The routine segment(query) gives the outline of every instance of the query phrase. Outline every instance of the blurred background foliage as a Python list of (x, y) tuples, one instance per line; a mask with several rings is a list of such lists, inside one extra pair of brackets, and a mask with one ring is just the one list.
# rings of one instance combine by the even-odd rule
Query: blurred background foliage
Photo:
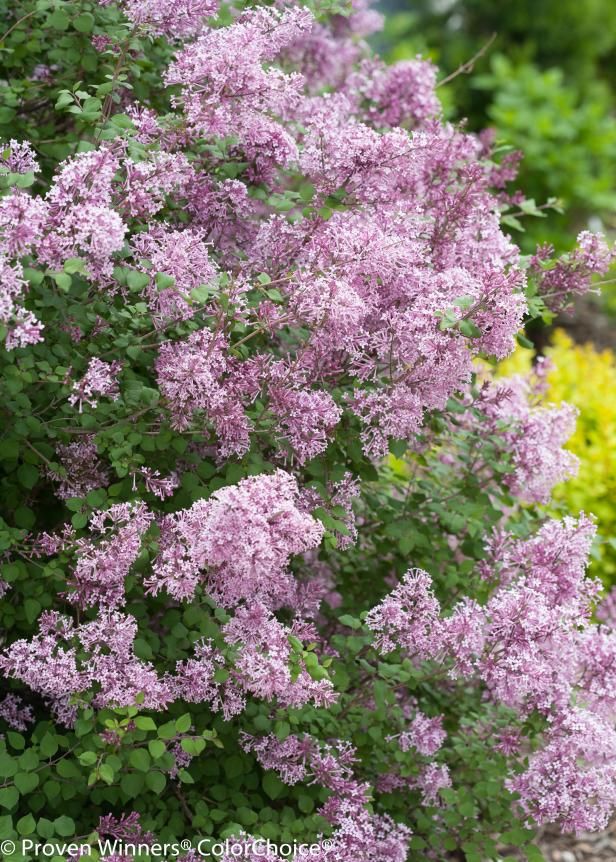
[[(524, 219), (524, 233), (514, 236), (525, 252), (531, 254), (538, 242), (551, 242), (558, 251), (570, 250), (580, 229), (603, 230), (613, 242), (616, 237), (616, 2), (612, 0), (385, 0), (380, 5), (387, 16), (379, 47), (392, 62), (421, 54), (440, 66), (440, 78), (454, 77), (438, 90), (448, 118), (455, 122), (466, 121), (472, 132), (494, 127), (498, 143), (523, 151), (518, 186), (540, 206), (551, 198), (558, 198), (562, 209), (545, 208), (543, 218)], [(548, 356), (553, 365), (547, 379), (546, 402), (572, 402), (579, 411), (577, 429), (568, 446), (580, 458), (579, 476), (557, 488), (555, 496), (566, 511), (595, 513), (601, 535), (591, 573), (616, 585), (616, 285), (603, 284), (601, 297), (586, 297), (568, 314), (559, 318), (554, 329), (529, 332), (536, 350), (519, 349), (501, 368), (502, 374), (527, 373), (539, 353)], [(452, 75), (475, 57), (471, 72)]]

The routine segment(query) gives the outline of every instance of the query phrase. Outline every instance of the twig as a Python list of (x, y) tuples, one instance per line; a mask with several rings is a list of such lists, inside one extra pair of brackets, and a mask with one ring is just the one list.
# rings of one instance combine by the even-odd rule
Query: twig
[(436, 85), (437, 88), (449, 82), (461, 74), (468, 74), (472, 72), (475, 64), (489, 49), (497, 37), (497, 33), (495, 31), (486, 43), (472, 58), (461, 65), (452, 73), (440, 81)]
[(22, 17), (13, 24), (4, 34), (0, 39), (0, 43), (4, 42), (9, 35), (24, 21), (33, 16), (39, 10), (33, 10)]

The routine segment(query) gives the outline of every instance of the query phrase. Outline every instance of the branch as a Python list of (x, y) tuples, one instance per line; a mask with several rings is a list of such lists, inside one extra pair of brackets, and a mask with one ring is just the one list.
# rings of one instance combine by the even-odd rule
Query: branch
[(437, 88), (451, 81), (461, 74), (470, 74), (474, 69), (475, 64), (489, 49), (497, 37), (497, 33), (495, 31), (485, 44), (472, 58), (461, 65), (452, 73), (440, 81), (436, 85)]

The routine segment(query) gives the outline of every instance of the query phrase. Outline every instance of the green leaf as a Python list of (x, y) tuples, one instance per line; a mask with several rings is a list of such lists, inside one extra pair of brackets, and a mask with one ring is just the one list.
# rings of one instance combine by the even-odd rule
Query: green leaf
[(349, 627), (356, 630), (361, 628), (361, 621), (358, 619), (348, 614), (343, 614), (338, 618), (340, 623), (345, 626)]
[(178, 776), (183, 783), (194, 784), (195, 782), (193, 778), (188, 771), (184, 768), (179, 770)]
[(232, 755), (225, 760), (224, 767), (227, 778), (232, 779), (237, 777), (245, 771), (246, 764), (245, 760), (237, 755)]
[(147, 772), (145, 779), (146, 786), (155, 793), (159, 794), (164, 790), (166, 783), (166, 776), (160, 772)]
[(39, 775), (35, 772), (19, 772), (14, 776), (13, 780), (17, 788), (22, 795), (26, 795), (32, 792), (39, 785)]
[(78, 273), (84, 273), (85, 271), (86, 265), (84, 260), (78, 257), (70, 258), (65, 261), (63, 265), (63, 269), (65, 273), (71, 274)]
[(0, 777), (10, 777), (16, 774), (18, 767), (17, 760), (11, 757), (7, 753), (3, 752), (0, 755)]
[(0, 788), (0, 806), (9, 809), (13, 808), (17, 804), (19, 797), (19, 792), (17, 788), (13, 786), (2, 788)]
[(148, 731), (156, 731), (156, 724), (152, 718), (147, 716), (137, 716), (134, 720), (136, 727), (141, 730)]
[(161, 740), (155, 739), (148, 742), (148, 748), (149, 752), (153, 759), (157, 759), (164, 755), (167, 749), (165, 743)]
[(150, 282), (150, 276), (151, 275), (134, 270), (130, 270), (126, 276), (126, 281), (130, 290), (134, 292), (141, 292)]
[(46, 19), (43, 26), (47, 28), (51, 28), (63, 31), (69, 28), (70, 20), (64, 9), (55, 9)]
[(9, 731), (7, 734), (7, 738), (9, 742), (12, 747), (18, 750), (23, 750), (25, 747), (25, 739), (21, 734), (14, 731)]
[(89, 33), (92, 31), (94, 23), (94, 18), (92, 14), (87, 12), (84, 12), (79, 15), (73, 20), (72, 25), (78, 32)]
[(301, 795), (298, 800), (298, 806), (301, 811), (307, 814), (311, 813), (314, 809), (314, 800), (309, 796), (305, 795)]
[(129, 757), (129, 763), (138, 770), (143, 772), (147, 772), (151, 764), (151, 758), (147, 750), (143, 748), (139, 748), (131, 751)]
[(174, 722), (168, 722), (158, 727), (157, 731), (158, 735), (161, 739), (173, 739), (176, 735), (176, 728)]
[(63, 837), (73, 836), (75, 833), (75, 824), (72, 818), (65, 815), (62, 815), (54, 820), (54, 827), (57, 834)]
[(46, 733), (41, 740), (39, 747), (40, 752), (44, 757), (51, 758), (58, 750), (59, 746), (56, 737), (50, 733)]
[(98, 768), (98, 774), (101, 779), (106, 783), (110, 785), (114, 782), (115, 776), (115, 772), (113, 768), (109, 763), (106, 762), (101, 764)]
[(529, 349), (534, 349), (534, 345), (532, 341), (526, 337), (523, 333), (518, 333), (516, 336), (516, 340), (519, 345), (524, 348)]
[(36, 828), (36, 822), (32, 814), (29, 813), (18, 820), (16, 824), (16, 829), (19, 834), (25, 836), (33, 834)]
[(157, 272), (155, 278), (155, 279), (158, 290), (163, 290), (168, 289), (175, 286), (176, 280), (174, 277), (162, 272)]
[[(38, 819), (36, 830), (37, 834), (42, 837), (46, 839), (51, 838), (54, 834), (55, 830), (52, 822), (46, 818), (42, 817)], [(0, 823), (0, 835), (4, 834), (2, 828)]]
[(192, 721), (190, 713), (186, 713), (175, 721), (175, 730), (179, 733), (185, 733), (189, 731), (191, 727)]
[(206, 746), (205, 740), (201, 738), (183, 738), (180, 744), (183, 751), (192, 756), (196, 756), (202, 753)]
[(105, 503), (107, 499), (107, 495), (105, 489), (95, 489), (88, 492), (86, 496), (86, 500), (89, 506), (94, 508), (98, 508), (102, 507)]
[(63, 272), (55, 272), (57, 273), (52, 273), (52, 277), (61, 291), (66, 292), (70, 290), (72, 284), (72, 280), (71, 276), (67, 273)]
[(97, 760), (97, 756), (95, 752), (91, 751), (85, 751), (79, 755), (78, 759), (81, 765), (86, 766), (91, 766), (95, 764)]
[(285, 786), (274, 772), (269, 771), (263, 776), (262, 785), (265, 792), (270, 799), (274, 800), (278, 798), (284, 790)]
[(88, 513), (77, 513), (72, 516), (71, 521), (72, 526), (76, 529), (81, 529), (85, 528), (88, 522)]
[(473, 338), (477, 338), (483, 335), (482, 330), (474, 323), (470, 320), (464, 319), (459, 322), (459, 329), (460, 333), (466, 337)]
[(40, 762), (39, 757), (35, 750), (31, 748), (27, 750), (18, 758), (19, 768), (27, 772), (32, 771), (38, 767)]
[(42, 609), (40, 602), (36, 599), (32, 598), (27, 598), (24, 602), (24, 611), (27, 621), (30, 623), (37, 619)]
[(72, 94), (67, 90), (61, 90), (55, 104), (55, 108), (59, 110), (73, 104), (74, 98)]
[(122, 776), (120, 783), (120, 787), (123, 793), (125, 793), (128, 798), (136, 798), (142, 791), (145, 783), (145, 779), (143, 774), (136, 772), (132, 773), (127, 773)]
[(32, 489), (36, 484), (39, 478), (39, 471), (33, 464), (22, 464), (17, 471), (17, 476), (21, 485), (28, 489)]

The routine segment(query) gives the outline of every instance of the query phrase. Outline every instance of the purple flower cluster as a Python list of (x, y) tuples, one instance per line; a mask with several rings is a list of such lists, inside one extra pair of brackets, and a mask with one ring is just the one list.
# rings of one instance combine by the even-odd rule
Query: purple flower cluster
[[(538, 711), (550, 722), (544, 745), (530, 756), (527, 770), (510, 778), (509, 787), (520, 795), (520, 805), (539, 822), (559, 821), (567, 830), (602, 829), (616, 803), (616, 769), (610, 747), (614, 745), (613, 721), (616, 716), (616, 635), (606, 627), (597, 628), (590, 622), (590, 610), (601, 586), (584, 575), (595, 527), (583, 514), (578, 521), (568, 517), (561, 521), (548, 520), (534, 537), (522, 541), (501, 533), (490, 540), (487, 566), (497, 575), (499, 584), (483, 607), (467, 599), (455, 605), (451, 614), (444, 617), (427, 573), (413, 570), (367, 617), (367, 623), (374, 632), (376, 645), (385, 653), (399, 647), (416, 662), (431, 660), (449, 666), (449, 675), (480, 680), (493, 700), (515, 710), (522, 718)], [(400, 746), (414, 746), (421, 754), (440, 744), (437, 720), (418, 715), (410, 729), (400, 735)]]

